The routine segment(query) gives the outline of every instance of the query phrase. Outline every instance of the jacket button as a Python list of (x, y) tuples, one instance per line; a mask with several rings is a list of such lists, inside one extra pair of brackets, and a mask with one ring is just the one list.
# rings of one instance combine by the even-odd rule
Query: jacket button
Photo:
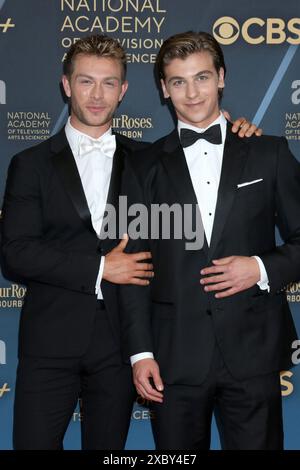
[(212, 311), (209, 309), (206, 310), (207, 315), (211, 316), (212, 315)]

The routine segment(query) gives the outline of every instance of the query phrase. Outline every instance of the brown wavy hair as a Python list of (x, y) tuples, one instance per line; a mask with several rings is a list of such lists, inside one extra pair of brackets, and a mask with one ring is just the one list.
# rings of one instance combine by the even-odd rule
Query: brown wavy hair
[[(189, 31), (177, 34), (170, 37), (164, 41), (157, 56), (156, 63), (156, 69), (160, 79), (165, 79), (164, 69), (172, 60), (177, 58), (183, 60), (192, 54), (199, 52), (207, 51), (211, 56), (217, 73), (219, 73), (221, 67), (224, 69), (224, 78), (226, 73), (226, 67), (223, 52), (220, 46), (213, 36), (205, 32), (199, 32)], [(221, 100), (223, 89), (219, 89), (219, 97)]]

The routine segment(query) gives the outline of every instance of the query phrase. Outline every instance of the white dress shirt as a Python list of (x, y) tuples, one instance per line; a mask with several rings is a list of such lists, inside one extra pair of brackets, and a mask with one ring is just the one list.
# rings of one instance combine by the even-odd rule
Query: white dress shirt
[[(199, 139), (192, 145), (183, 149), (191, 178), (197, 201), (201, 214), (206, 237), (208, 245), (210, 244), (215, 212), (222, 165), (225, 138), (226, 136), (226, 121), (223, 115), (221, 114), (209, 127), (216, 124), (220, 124), (222, 137), (222, 142), (219, 146), (210, 143), (204, 139)], [(206, 129), (194, 127), (178, 120), (178, 128), (179, 136), (181, 128), (186, 128), (194, 131), (198, 133), (203, 133)]]
[[(100, 147), (107, 137), (112, 135), (111, 128), (98, 139), (94, 139), (87, 135), (79, 131), (72, 126), (69, 118), (65, 127), (65, 133), (74, 157), (78, 170), (90, 212), (93, 227), (98, 237), (100, 236), (101, 229), (108, 193), (111, 175), (113, 158), (116, 146), (111, 138), (112, 143), (105, 153)], [(105, 257), (101, 256), (98, 276), (96, 280), (95, 291), (98, 299), (104, 299), (100, 288), (104, 267)]]
[[(185, 123), (179, 120), (178, 123), (178, 131), (179, 135), (182, 128), (190, 129), (201, 134), (213, 125), (220, 124), (222, 139), (222, 143), (219, 145), (212, 144), (204, 139), (199, 139), (192, 145), (183, 149), (201, 215), (206, 238), (209, 246), (210, 244), (216, 207), (223, 157), (224, 147), (227, 128), (227, 123), (225, 117), (220, 113), (219, 117), (206, 128), (199, 128)], [(254, 256), (258, 263), (260, 272), (260, 279), (257, 284), (263, 290), (269, 290), (268, 278), (265, 267), (262, 261), (258, 256)], [(139, 360), (147, 358), (153, 358), (153, 354), (149, 352), (143, 352), (130, 357), (132, 365)]]
[[(200, 128), (192, 126), (181, 121), (178, 121), (178, 135), (183, 127), (201, 133), (205, 131), (210, 127), (219, 123), (221, 129), (222, 141), (221, 145), (214, 145), (204, 139), (200, 139), (190, 146), (183, 149), (187, 163), (192, 182), (202, 219), (207, 242), (209, 247), (212, 232), (216, 207), (223, 157), (227, 128), (227, 123), (225, 118), (221, 112), (219, 117), (206, 128)], [(258, 256), (254, 256), (258, 263), (260, 272), (260, 279), (257, 284), (263, 290), (269, 290), (268, 277), (263, 262)]]

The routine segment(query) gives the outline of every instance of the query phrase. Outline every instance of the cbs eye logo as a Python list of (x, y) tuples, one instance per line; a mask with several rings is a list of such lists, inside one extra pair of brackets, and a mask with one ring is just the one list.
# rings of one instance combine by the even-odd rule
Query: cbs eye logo
[(240, 32), (240, 28), (238, 22), (234, 18), (230, 17), (223, 17), (218, 19), (215, 23), (213, 27), (213, 34), (215, 38), (218, 42), (222, 44), (227, 45), (231, 44), (235, 42), (239, 36)]
[(300, 44), (300, 18), (293, 18), (287, 21), (287, 22), (281, 18), (270, 18), (264, 19), (255, 17), (249, 18), (240, 25), (235, 18), (225, 16), (216, 20), (213, 26), (213, 35), (218, 42), (223, 45), (229, 45), (234, 43), (240, 36), (249, 44), (255, 45), (263, 43), (272, 44), (281, 44), (285, 42), (296, 45), (296, 44)]

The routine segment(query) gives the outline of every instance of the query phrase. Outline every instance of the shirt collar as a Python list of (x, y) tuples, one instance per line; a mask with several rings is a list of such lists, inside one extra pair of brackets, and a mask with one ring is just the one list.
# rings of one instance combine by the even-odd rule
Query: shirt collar
[(224, 144), (226, 136), (227, 122), (223, 114), (220, 111), (220, 114), (210, 125), (205, 128), (202, 128), (191, 125), (179, 120), (178, 121), (177, 128), (179, 136), (180, 134), (180, 130), (183, 128), (189, 129), (199, 133), (201, 133), (205, 131), (209, 128), (213, 126), (213, 125), (220, 124), (222, 137), (222, 144)]
[(66, 136), (74, 156), (78, 157), (79, 153), (79, 150), (81, 141), (85, 138), (87, 138), (96, 142), (98, 142), (102, 140), (105, 136), (112, 135), (112, 129), (111, 127), (103, 134), (98, 138), (97, 139), (93, 138), (86, 134), (78, 130), (72, 126), (70, 121), (72, 117), (69, 117), (65, 126), (65, 130)]

